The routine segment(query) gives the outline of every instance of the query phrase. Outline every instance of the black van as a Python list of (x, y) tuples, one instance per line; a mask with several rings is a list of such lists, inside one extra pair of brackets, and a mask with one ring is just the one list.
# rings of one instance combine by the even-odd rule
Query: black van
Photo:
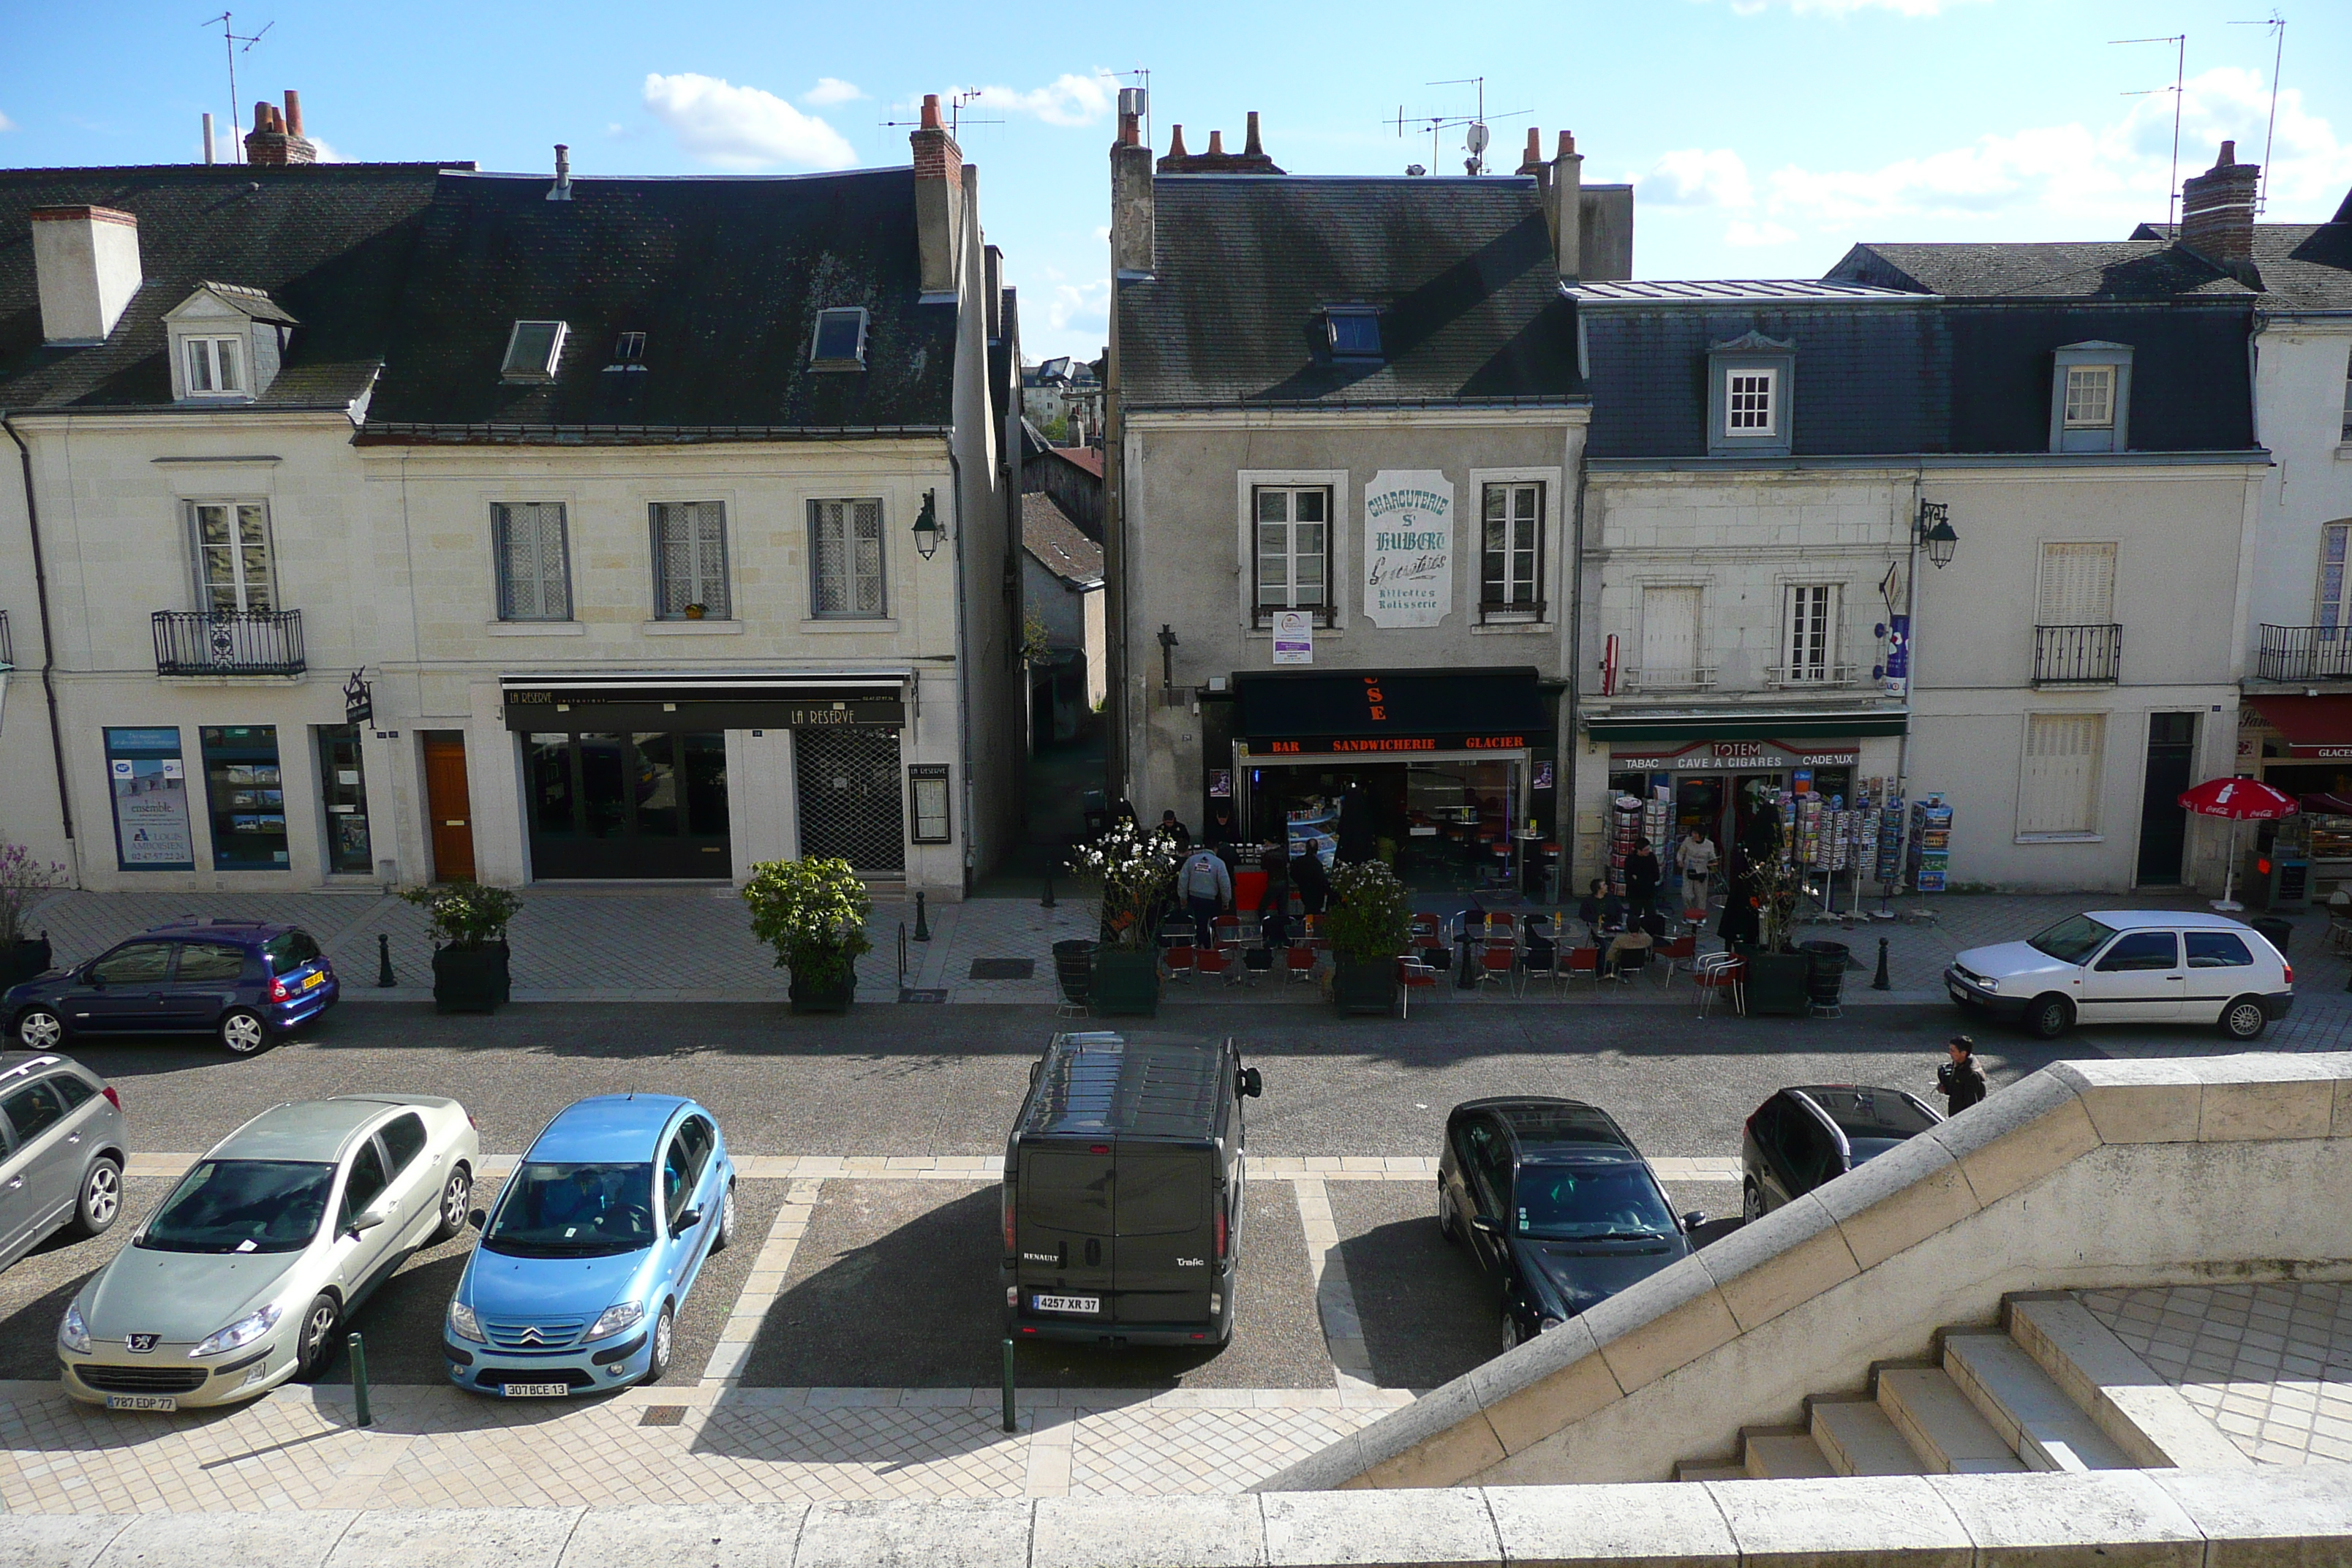
[(1031, 1338), (1155, 1345), (1224, 1343), (1232, 1334), (1245, 1171), (1245, 1137), (1240, 1100), (1262, 1092), (1259, 1073), (1241, 1066), (1236, 1042), (1132, 1041), (1115, 1032), (1057, 1034), (1032, 1072), (1032, 1087), (1007, 1144), (1003, 1195), (1003, 1270), (1008, 1335)]

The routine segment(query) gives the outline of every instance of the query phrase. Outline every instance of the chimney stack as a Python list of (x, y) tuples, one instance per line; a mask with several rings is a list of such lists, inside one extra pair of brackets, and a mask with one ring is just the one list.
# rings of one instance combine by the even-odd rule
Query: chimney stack
[(554, 144), (554, 183), (546, 195), (546, 200), (553, 202), (569, 202), (573, 198), (567, 144)]
[(142, 283), (137, 219), (132, 214), (97, 205), (36, 207), (29, 214), (44, 341), (50, 345), (94, 344), (105, 341)]
[(1241, 153), (1230, 153), (1223, 148), (1221, 131), (1212, 131), (1207, 150), (1197, 154), (1187, 151), (1180, 125), (1175, 127), (1169, 153), (1157, 161), (1157, 173), (1175, 174), (1279, 174), (1284, 173), (1263, 150), (1258, 111), (1249, 111), (1244, 148)]
[(214, 116), (209, 112), (205, 112), (202, 117), (203, 144), (203, 163), (209, 165), (215, 162)]
[(1210, 134), (1210, 142), (1206, 156), (1213, 159), (1223, 160), (1226, 155), (1222, 144), (1222, 130), (1213, 130)]
[(920, 283), (925, 296), (954, 297), (959, 291), (959, 259), (963, 226), (963, 163), (960, 148), (942, 123), (938, 94), (925, 94), (919, 126), (910, 135), (914, 171)]
[(1548, 200), (1559, 277), (1567, 283), (1580, 280), (1581, 265), (1581, 155), (1576, 152), (1572, 132), (1563, 130), (1559, 134), (1557, 153), (1551, 165), (1552, 175), (1548, 186)]
[(1535, 176), (1540, 181), (1547, 173), (1549, 168), (1541, 154), (1541, 134), (1538, 128), (1529, 127), (1521, 165), (1514, 172), (1519, 176)]
[(2223, 141), (2216, 164), (2205, 174), (2183, 181), (2180, 222), (2176, 237), (2179, 243), (2207, 259), (2221, 263), (2252, 263), (2255, 203), (2260, 184), (2261, 166), (2235, 163), (2233, 141)]
[(1183, 139), (1181, 123), (1172, 126), (1171, 141), (1168, 159), (1184, 159), (1189, 156)]
[(265, 100), (255, 104), (254, 130), (244, 138), (248, 164), (283, 166), (309, 164), (317, 162), (317, 147), (302, 134), (299, 93), (289, 90), (285, 96), (284, 112)]
[(1265, 157), (1261, 142), (1259, 111), (1250, 110), (1246, 116), (1246, 130), (1244, 157), (1261, 159)]

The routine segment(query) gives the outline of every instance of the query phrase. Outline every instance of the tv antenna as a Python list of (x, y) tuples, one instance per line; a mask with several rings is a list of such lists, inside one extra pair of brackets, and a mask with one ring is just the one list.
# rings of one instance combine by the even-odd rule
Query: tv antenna
[[(235, 131), (242, 121), (236, 79), (236, 66), (238, 54), (247, 53), (274, 26), (274, 21), (264, 25), (254, 36), (239, 36), (233, 32), (232, 13), (226, 10), (219, 16), (200, 23), (200, 26), (209, 27), (216, 24), (222, 26), (231, 96), (229, 121), (232, 144), (236, 151), (234, 161), (243, 161), (243, 142)], [(236, 46), (241, 43), (244, 47), (241, 51)]]
[(1513, 110), (1488, 117), (1484, 108), (1484, 76), (1426, 83), (1431, 86), (1472, 85), (1476, 90), (1477, 110), (1470, 116), (1407, 116), (1402, 105), (1392, 123), (1402, 138), (1411, 124), (1416, 133), (1425, 130), (1432, 137), (1432, 166), (1438, 163), (1439, 133), (1447, 129), (1466, 126), (1464, 163), (1466, 174), (1475, 177), (1486, 173), (1485, 153), (1490, 142), (1490, 120), (1506, 120), (1533, 113), (1532, 110)]
[(2267, 19), (2256, 21), (2234, 21), (2228, 25), (2262, 26), (2273, 31), (2275, 41), (2273, 69), (2261, 180), (2256, 204), (2257, 212), (2266, 210), (2277, 104), (2283, 63), (2284, 37), (2287, 21), (2275, 6)]
[[(971, 89), (954, 91), (946, 96), (945, 107), (948, 112), (950, 135), (959, 139), (964, 108), (982, 96), (984, 89)], [(884, 121), (877, 122), (884, 127), (920, 126), (920, 118), (910, 121)], [(974, 124), (1003, 124), (1002, 119), (987, 119), (975, 116), (971, 119)]]
[(2170, 181), (2168, 195), (2168, 230), (2174, 240), (2179, 238), (2178, 224), (2174, 216), (2179, 195), (2179, 160), (2181, 111), (2185, 83), (2185, 34), (2108, 41), (2115, 45), (2173, 42), (2177, 48), (2176, 80), (2170, 89), (2140, 89), (2125, 92), (2122, 96), (2145, 96), (2169, 91), (2174, 99), (2175, 110)]

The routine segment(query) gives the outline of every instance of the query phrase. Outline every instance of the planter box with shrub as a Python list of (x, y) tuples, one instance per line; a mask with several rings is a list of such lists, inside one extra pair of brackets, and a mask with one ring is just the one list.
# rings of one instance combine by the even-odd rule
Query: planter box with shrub
[(1408, 891), (1386, 864), (1377, 861), (1338, 865), (1331, 873), (1332, 906), (1321, 925), (1334, 954), (1332, 997), (1341, 1014), (1393, 1013), (1399, 991), (1398, 959), (1411, 944), (1412, 913)]
[(521, 900), (512, 890), (462, 881), (407, 890), (402, 898), (425, 909), (436, 945), (433, 961), (435, 1003), (438, 1012), (492, 1012), (511, 997), (510, 948), (505, 932)]
[(1810, 985), (1813, 964), (1812, 955), (1803, 953), (1759, 952), (1748, 954), (1744, 990), (1747, 1012), (1751, 1015), (1805, 1016), (1808, 1011)]
[(792, 1014), (846, 1014), (856, 998), (856, 960), (872, 948), (863, 925), (870, 910), (870, 896), (848, 861), (837, 857), (757, 864), (740, 894), (751, 912), (753, 935), (774, 950), (776, 966), (789, 970), (788, 997)]
[(1339, 960), (1334, 966), (1331, 994), (1339, 1013), (1349, 1015), (1385, 1015), (1394, 1012), (1399, 990), (1398, 962), (1394, 957), (1384, 960)]
[(1087, 986), (1088, 1004), (1096, 1016), (1155, 1016), (1160, 992), (1159, 956), (1155, 951), (1097, 948), (1092, 954)]

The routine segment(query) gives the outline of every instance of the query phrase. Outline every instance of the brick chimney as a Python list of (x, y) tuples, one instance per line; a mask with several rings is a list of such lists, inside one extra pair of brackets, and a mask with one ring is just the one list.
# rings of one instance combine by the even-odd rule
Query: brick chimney
[(143, 281), (136, 218), (129, 213), (96, 205), (36, 207), (29, 212), (43, 340), (51, 345), (96, 343), (105, 341)]
[(244, 139), (247, 163), (256, 165), (285, 166), (313, 163), (317, 158), (317, 146), (304, 136), (299, 93), (289, 89), (285, 95), (283, 112), (265, 100), (256, 104), (254, 128)]
[(1528, 130), (1522, 163), (1515, 172), (1517, 175), (1537, 177), (1540, 182), (1548, 173), (1549, 166), (1543, 159), (1541, 152), (1541, 134), (1539, 129), (1531, 126)]
[(1118, 138), (1111, 150), (1111, 262), (1115, 276), (1150, 275), (1156, 264), (1154, 171), (1151, 148), (1142, 141), (1139, 113), (1123, 104), (1118, 118)]
[(2216, 263), (2252, 262), (2255, 205), (2260, 182), (2260, 165), (2236, 163), (2233, 141), (2223, 141), (2216, 164), (2204, 174), (2190, 177), (2183, 183), (2181, 217), (2177, 237), (2180, 245)]
[(1555, 247), (1558, 274), (1564, 282), (1579, 281), (1581, 268), (1582, 225), (1581, 155), (1576, 152), (1572, 132), (1564, 130), (1559, 134), (1558, 150), (1551, 164), (1552, 174), (1547, 189), (1547, 203)]
[(921, 287), (925, 295), (954, 296), (959, 290), (959, 257), (963, 227), (964, 167), (960, 147), (941, 122), (939, 95), (928, 94), (924, 97), (919, 127), (911, 134)]
[(1236, 154), (1224, 150), (1221, 131), (1212, 130), (1207, 151), (1196, 154), (1187, 152), (1180, 126), (1175, 127), (1169, 153), (1157, 162), (1159, 174), (1280, 174), (1286, 172), (1275, 164), (1263, 149), (1258, 111), (1248, 112), (1244, 151)]

